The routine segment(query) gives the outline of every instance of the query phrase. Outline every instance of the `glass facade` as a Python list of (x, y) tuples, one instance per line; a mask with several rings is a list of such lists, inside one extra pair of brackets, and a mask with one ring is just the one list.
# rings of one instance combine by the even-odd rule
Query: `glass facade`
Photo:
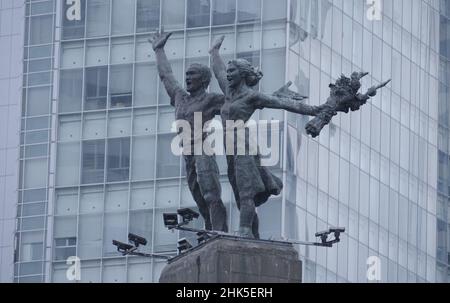
[[(325, 101), (329, 94), (328, 85), (340, 75), (362, 70), (371, 72), (364, 80), (364, 89), (392, 77), (392, 83), (360, 111), (345, 115), (340, 113), (317, 139), (309, 138), (303, 131), (307, 118), (274, 110), (264, 110), (255, 114), (254, 120), (280, 120), (281, 132), (279, 145), (282, 157), (272, 168), (285, 184), (282, 194), (258, 209), (261, 237), (313, 241), (315, 232), (333, 226), (344, 226), (348, 230), (335, 248), (298, 247), (304, 266), (304, 282), (367, 282), (367, 259), (374, 255), (381, 260), (381, 282), (400, 282), (447, 281), (449, 276), (449, 123), (449, 1), (425, 0), (382, 0), (381, 20), (370, 20), (371, 7), (361, 0), (75, 0), (71, 1), (26, 1), (22, 119), (20, 142), (20, 172), (15, 263), (15, 282), (67, 282), (67, 257), (78, 256), (81, 260), (81, 282), (156, 282), (165, 263), (156, 260), (121, 256), (111, 243), (113, 239), (125, 242), (129, 231), (146, 237), (149, 243), (143, 250), (155, 253), (176, 251), (176, 238), (190, 235), (168, 232), (163, 225), (162, 214), (183, 207), (196, 207), (185, 181), (184, 161), (170, 152), (174, 111), (157, 75), (154, 52), (147, 40), (159, 27), (175, 32), (165, 47), (177, 80), (183, 83), (184, 70), (193, 62), (209, 64), (208, 46), (219, 36), (226, 35), (222, 51), (224, 59), (245, 58), (266, 72), (258, 88), (270, 94), (291, 79), (295, 90), (310, 97), (306, 102), (316, 105)], [(226, 175), (226, 164), (223, 157), (218, 157), (223, 189), (222, 198), (227, 207), (230, 231), (237, 231), (239, 215)], [(214, 79), (209, 90), (219, 92), (218, 84)]]
[(17, 185), (19, 170), (18, 160), (21, 104), (22, 76), (22, 60), (24, 17), (24, 4), (13, 1), (3, 1), (0, 5), (0, 124), (0, 283), (12, 282), (14, 277), (14, 252), (15, 244), (14, 240), (17, 210)]
[[(367, 257), (376, 256), (381, 262), (381, 282), (398, 282), (448, 281), (448, 261), (439, 257), (439, 250), (447, 244), (438, 228), (447, 229), (446, 223), (440, 223), (437, 202), (441, 197), (438, 187), (439, 169), (446, 169), (438, 164), (439, 95), (440, 38), (439, 1), (382, 1), (381, 21), (370, 21), (367, 14), (371, 10), (363, 1), (291, 1), (291, 16), (289, 48), (289, 79), (295, 80), (300, 91), (310, 96), (310, 102), (317, 103), (328, 96), (328, 83), (333, 82), (340, 73), (348, 74), (354, 70), (370, 71), (370, 77), (363, 81), (367, 87), (392, 77), (392, 84), (359, 112), (339, 116), (318, 140), (313, 140), (298, 132), (304, 126), (304, 119), (288, 115), (288, 133), (287, 157), (293, 165), (286, 167), (287, 183), (295, 185), (291, 196), (286, 195), (287, 215), (284, 222), (288, 237), (312, 238), (311, 230), (321, 230), (330, 225), (347, 226), (348, 233), (336, 250), (325, 250), (317, 248), (300, 248), (301, 255), (305, 256), (305, 280), (321, 282), (366, 281)], [(442, 135), (448, 140), (449, 132), (442, 127)], [(449, 204), (446, 196), (444, 206)]]

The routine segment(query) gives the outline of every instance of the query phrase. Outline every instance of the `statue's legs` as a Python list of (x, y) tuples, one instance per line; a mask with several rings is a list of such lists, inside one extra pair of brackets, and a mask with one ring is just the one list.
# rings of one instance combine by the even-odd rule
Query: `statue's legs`
[(259, 218), (257, 213), (255, 212), (253, 219), (252, 226), (252, 232), (255, 239), (260, 239), (259, 228)]
[[(243, 216), (241, 208), (242, 202), (241, 204), (242, 199), (241, 198), (239, 189), (236, 181), (235, 156), (227, 156), (228, 174), (228, 178), (233, 190), (237, 207), (240, 212), (240, 227), (239, 234), (246, 237), (258, 239), (260, 238), (259, 231), (259, 219), (257, 214), (255, 210), (255, 206), (254, 202), (252, 198), (245, 199), (249, 205), (245, 211)], [(242, 222), (246, 222), (244, 227), (242, 224)], [(241, 232), (241, 227), (243, 227), (242, 230)]]
[(194, 200), (199, 208), (199, 211), (205, 222), (205, 230), (213, 230), (208, 204), (203, 197), (200, 188), (198, 181), (197, 183), (198, 176), (195, 167), (195, 161), (194, 156), (185, 156), (186, 172), (186, 176), (188, 184), (190, 190)]
[(256, 214), (256, 210), (255, 205), (253, 199), (243, 199), (239, 202), (241, 202), (240, 213), (240, 219), (239, 234), (244, 237), (253, 238), (257, 238), (254, 234), (253, 229), (254, 219)]
[(197, 177), (197, 181), (199, 185), (201, 193), (208, 206), (213, 230), (219, 231), (228, 232), (226, 209), (221, 199), (221, 186), (219, 178), (219, 170), (214, 156), (200, 155), (195, 157)]

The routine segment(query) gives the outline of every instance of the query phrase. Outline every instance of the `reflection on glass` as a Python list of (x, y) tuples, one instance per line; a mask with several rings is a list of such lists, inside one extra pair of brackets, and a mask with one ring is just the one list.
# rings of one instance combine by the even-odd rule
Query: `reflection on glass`
[(238, 22), (248, 22), (260, 20), (261, 16), (261, 1), (259, 0), (239, 0), (238, 3)]
[(84, 110), (89, 110), (102, 109), (106, 107), (107, 91), (108, 70), (108, 66), (99, 67), (87, 68), (85, 78), (86, 86)]
[(76, 112), (81, 110), (82, 90), (82, 85), (83, 69), (75, 69), (73, 70), (65, 70), (61, 71), (60, 76), (60, 92), (59, 107), (59, 112)]
[(125, 181), (129, 179), (130, 155), (130, 138), (117, 138), (113, 139), (108, 139), (108, 150), (107, 173), (107, 181), (110, 182)]
[(209, 26), (210, 22), (210, 0), (187, 0), (187, 27), (189, 28), (198, 27)]
[(110, 108), (126, 107), (130, 107), (132, 104), (132, 93), (133, 65), (120, 65), (118, 66), (112, 66), (110, 72), (111, 72), (110, 79)]
[(86, 4), (85, 0), (81, 0), (77, 2), (79, 2), (79, 6), (75, 3), (69, 4), (74, 1), (68, 1), (63, 1), (63, 11), (65, 16), (63, 19), (62, 38), (63, 40), (83, 38), (85, 33), (85, 10)]
[(213, 0), (212, 5), (212, 25), (218, 25), (231, 24), (235, 22), (236, 14), (236, 1), (234, 0)]
[(136, 32), (140, 33), (143, 32), (149, 32), (156, 29), (159, 25), (160, 7), (160, 0), (137, 0), (137, 17)]
[(96, 183), (100, 183), (104, 182), (104, 173), (105, 151), (105, 139), (100, 140), (84, 141), (82, 147), (82, 184)]

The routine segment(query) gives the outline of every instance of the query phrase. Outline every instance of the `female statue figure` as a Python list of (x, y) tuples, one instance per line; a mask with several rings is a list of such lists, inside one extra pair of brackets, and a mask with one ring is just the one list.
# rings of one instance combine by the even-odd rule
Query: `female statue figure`
[[(227, 129), (227, 121), (236, 121), (240, 120), (246, 123), (257, 109), (269, 108), (280, 109), (304, 115), (315, 116), (319, 114), (327, 116), (330, 120), (335, 113), (328, 105), (312, 106), (299, 102), (306, 98), (288, 90), (290, 82), (273, 95), (264, 94), (253, 89), (263, 77), (262, 73), (251, 65), (247, 60), (239, 59), (230, 61), (226, 67), (219, 53), (224, 37), (220, 37), (210, 50), (213, 71), (221, 89), (225, 95), (225, 102), (221, 109), (221, 116), (224, 129), (225, 137), (236, 136), (236, 128)], [(243, 155), (236, 152), (236, 140), (234, 140), (234, 150), (232, 151), (226, 146), (228, 170), (228, 177), (231, 184), (240, 213), (240, 219), (239, 232), (240, 236), (251, 238), (259, 238), (258, 225), (258, 219), (255, 209), (266, 202), (270, 196), (280, 194), (283, 185), (280, 179), (271, 173), (268, 168), (261, 165), (260, 156), (247, 153)], [(247, 133), (245, 137), (245, 144), (248, 148), (250, 138)]]

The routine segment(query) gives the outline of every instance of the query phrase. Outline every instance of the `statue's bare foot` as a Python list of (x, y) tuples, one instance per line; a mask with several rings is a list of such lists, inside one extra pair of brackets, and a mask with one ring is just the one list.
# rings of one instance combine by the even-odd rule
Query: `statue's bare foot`
[(246, 227), (240, 227), (239, 230), (239, 236), (245, 238), (252, 238), (253, 240), (254, 236), (253, 233), (252, 228)]

